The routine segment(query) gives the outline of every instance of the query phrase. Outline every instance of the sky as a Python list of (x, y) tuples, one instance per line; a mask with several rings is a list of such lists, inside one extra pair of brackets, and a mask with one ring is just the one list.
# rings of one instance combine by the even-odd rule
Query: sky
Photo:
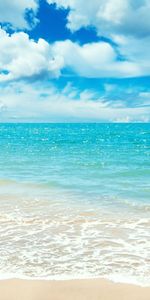
[(119, 122), (150, 122), (150, 0), (87, 0), (39, 0), (0, 0), (0, 122)]

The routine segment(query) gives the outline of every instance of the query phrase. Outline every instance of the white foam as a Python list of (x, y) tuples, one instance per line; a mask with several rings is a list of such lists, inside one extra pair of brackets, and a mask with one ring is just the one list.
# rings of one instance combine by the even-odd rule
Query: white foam
[(46, 200), (38, 201), (37, 198), (33, 201), (21, 200), (21, 207), (18, 201), (12, 203), (14, 207), (10, 206), (10, 202), (5, 202), (1, 205), (0, 224), (0, 233), (1, 237), (0, 246), (0, 254), (1, 258), (0, 263), (0, 278), (3, 279), (13, 278), (47, 280), (63, 280), (97, 278), (104, 278), (118, 282), (123, 282), (141, 285), (142, 286), (150, 285), (150, 278), (149, 280), (150, 268), (149, 255), (150, 243), (149, 220), (148, 215), (144, 214), (144, 218), (134, 215), (129, 217), (122, 214), (115, 215), (112, 213), (100, 210), (89, 209), (84, 207), (68, 207), (56, 201), (50, 202)]

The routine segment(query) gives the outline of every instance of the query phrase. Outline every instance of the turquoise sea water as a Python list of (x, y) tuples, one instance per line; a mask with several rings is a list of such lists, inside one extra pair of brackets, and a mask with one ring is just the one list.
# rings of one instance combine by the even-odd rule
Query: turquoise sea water
[(104, 277), (119, 281), (128, 281), (146, 285), (150, 283), (150, 185), (150, 124), (0, 124), (0, 232), (1, 236), (0, 247), (0, 277), (9, 277), (56, 278), (69, 278)]

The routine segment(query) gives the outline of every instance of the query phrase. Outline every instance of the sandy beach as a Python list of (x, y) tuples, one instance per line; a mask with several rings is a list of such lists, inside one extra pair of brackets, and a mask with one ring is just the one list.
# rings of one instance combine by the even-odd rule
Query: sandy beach
[(60, 281), (51, 281), (17, 280), (5, 280), (0, 282), (0, 300), (63, 300), (150, 300), (150, 287), (141, 287), (127, 284), (123, 284), (113, 283), (108, 281), (96, 279), (90, 280), (82, 280)]

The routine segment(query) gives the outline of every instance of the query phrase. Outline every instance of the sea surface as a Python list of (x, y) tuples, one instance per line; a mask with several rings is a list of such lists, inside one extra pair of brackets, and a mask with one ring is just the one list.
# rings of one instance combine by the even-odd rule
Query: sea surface
[(150, 124), (0, 124), (0, 278), (66, 279), (81, 278), (107, 278), (119, 282), (129, 282), (141, 285), (150, 285)]

